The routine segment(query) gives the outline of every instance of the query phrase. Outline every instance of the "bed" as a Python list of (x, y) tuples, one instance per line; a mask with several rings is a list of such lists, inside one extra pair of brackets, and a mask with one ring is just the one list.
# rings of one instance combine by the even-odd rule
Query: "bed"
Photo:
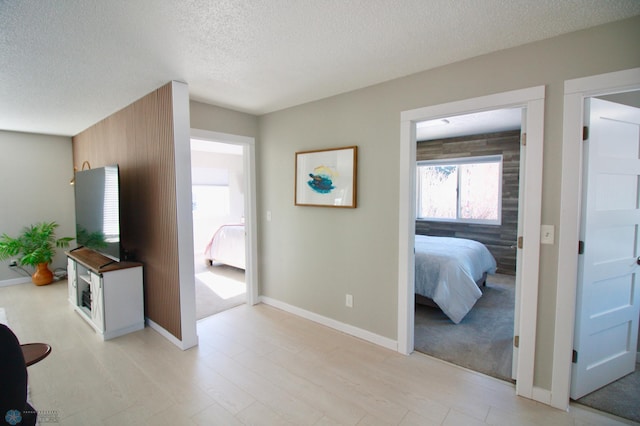
[(482, 294), (479, 285), (486, 277), (486, 273), (493, 274), (496, 270), (496, 261), (484, 244), (473, 240), (457, 238), (415, 235), (415, 285), (416, 301), (432, 300), (454, 323), (458, 324), (471, 309)]
[(205, 249), (205, 259), (210, 264), (217, 262), (241, 269), (245, 269), (245, 228), (244, 224), (234, 225), (227, 224), (222, 226), (215, 232)]

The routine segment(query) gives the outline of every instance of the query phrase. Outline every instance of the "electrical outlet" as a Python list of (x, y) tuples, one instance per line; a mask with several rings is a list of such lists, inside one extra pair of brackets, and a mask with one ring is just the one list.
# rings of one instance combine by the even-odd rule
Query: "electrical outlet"
[(346, 307), (352, 308), (353, 306), (353, 296), (350, 294), (346, 294), (346, 296), (345, 303)]

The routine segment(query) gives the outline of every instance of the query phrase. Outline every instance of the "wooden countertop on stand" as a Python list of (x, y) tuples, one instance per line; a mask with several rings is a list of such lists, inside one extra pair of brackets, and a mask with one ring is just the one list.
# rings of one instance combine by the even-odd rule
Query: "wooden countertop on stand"
[(65, 252), (65, 254), (81, 264), (96, 273), (102, 273), (111, 271), (141, 266), (143, 265), (139, 262), (125, 261), (122, 262), (116, 261), (104, 255), (86, 247), (78, 247), (78, 248)]

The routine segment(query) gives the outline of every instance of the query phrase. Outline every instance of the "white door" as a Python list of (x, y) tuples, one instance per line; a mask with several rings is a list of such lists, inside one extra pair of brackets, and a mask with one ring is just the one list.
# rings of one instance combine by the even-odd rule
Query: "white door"
[(593, 98), (587, 100), (585, 106), (585, 121), (588, 125), (588, 137), (584, 144), (582, 213), (580, 239), (583, 243), (583, 254), (579, 256), (576, 320), (574, 339), (574, 362), (572, 366), (571, 398), (577, 399), (634, 371), (636, 359), (640, 296), (639, 280), (640, 232), (639, 187), (640, 165), (640, 109)]

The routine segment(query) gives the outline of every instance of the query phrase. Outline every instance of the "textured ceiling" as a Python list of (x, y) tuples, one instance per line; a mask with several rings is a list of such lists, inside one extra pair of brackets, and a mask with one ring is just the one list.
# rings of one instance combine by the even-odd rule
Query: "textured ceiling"
[(475, 56), (640, 14), (640, 0), (229, 0), (46, 0), (0, 1), (0, 129), (72, 136), (172, 79), (188, 83), (191, 99), (250, 113), (261, 114), (349, 91)]

